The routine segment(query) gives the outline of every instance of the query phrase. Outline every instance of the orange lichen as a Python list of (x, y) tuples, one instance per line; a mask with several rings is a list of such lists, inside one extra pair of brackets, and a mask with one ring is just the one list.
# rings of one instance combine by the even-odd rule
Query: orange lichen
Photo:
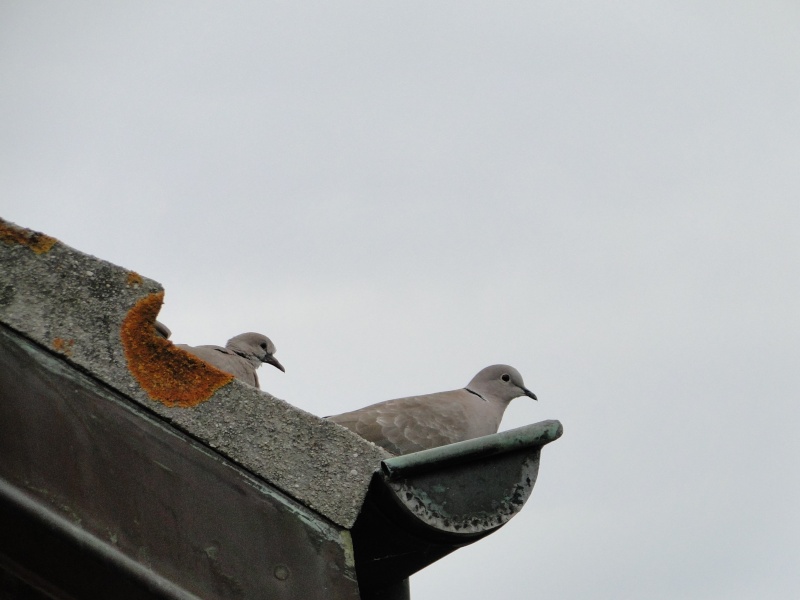
[(216, 390), (233, 380), (233, 376), (215, 368), (156, 334), (154, 324), (163, 300), (163, 291), (145, 296), (129, 311), (122, 324), (121, 339), (130, 372), (151, 398), (168, 406), (193, 407), (209, 399)]
[(141, 275), (133, 271), (129, 271), (127, 275), (127, 285), (131, 286), (140, 285), (143, 283), (143, 279)]
[(65, 339), (58, 337), (52, 340), (52, 345), (55, 350), (65, 355), (70, 357), (75, 341), (74, 339)]
[(23, 245), (28, 247), (37, 254), (42, 254), (47, 252), (56, 244), (58, 240), (45, 234), (17, 226), (0, 218), (0, 240), (7, 244), (16, 244)]

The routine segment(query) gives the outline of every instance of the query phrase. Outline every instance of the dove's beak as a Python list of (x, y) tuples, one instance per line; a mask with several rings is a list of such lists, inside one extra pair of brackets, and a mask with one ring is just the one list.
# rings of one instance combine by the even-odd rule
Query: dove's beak
[(538, 401), (537, 397), (533, 392), (528, 389), (523, 387), (522, 389), (525, 395), (533, 399)]
[(272, 355), (267, 355), (263, 360), (264, 363), (268, 363), (274, 366), (283, 372), (285, 372), (285, 369), (279, 361)]

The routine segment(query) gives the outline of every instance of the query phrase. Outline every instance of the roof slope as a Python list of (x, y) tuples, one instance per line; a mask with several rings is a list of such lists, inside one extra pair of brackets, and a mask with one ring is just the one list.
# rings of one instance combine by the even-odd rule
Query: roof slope
[(0, 218), (0, 321), (28, 338), (49, 349), (123, 395), (141, 405), (340, 526), (350, 528), (357, 518), (372, 475), (387, 453), (350, 432), (256, 388), (247, 385), (197, 360), (156, 335), (153, 325), (163, 298), (163, 288), (156, 282), (134, 272), (73, 249), (48, 236), (16, 226)]

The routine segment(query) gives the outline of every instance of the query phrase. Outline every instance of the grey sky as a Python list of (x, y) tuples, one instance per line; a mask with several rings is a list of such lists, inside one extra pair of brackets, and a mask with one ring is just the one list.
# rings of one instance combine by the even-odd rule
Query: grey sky
[(162, 317), (183, 344), (221, 343), (244, 330), (264, 331), (276, 343), (286, 375), (266, 367), (259, 372), (263, 388), (314, 414), (334, 414), (383, 399), (460, 387), (485, 365), (504, 361), (518, 368), (541, 401), (516, 400), (507, 413), (503, 429), (549, 418), (562, 420), (566, 435), (544, 451), (539, 481), (526, 508), (500, 532), (427, 568), (411, 580), (414, 600), (506, 598), (730, 600), (797, 597), (800, 592), (800, 411), (798, 405), (800, 210), (800, 4), (771, 0), (760, 2), (309, 3), (240, 2), (0, 3), (0, 216), (162, 282), (167, 291)]

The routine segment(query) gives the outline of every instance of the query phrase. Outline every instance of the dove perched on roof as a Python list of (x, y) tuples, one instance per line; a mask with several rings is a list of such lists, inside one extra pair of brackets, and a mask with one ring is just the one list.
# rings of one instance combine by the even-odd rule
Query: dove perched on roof
[(268, 337), (258, 333), (248, 332), (236, 336), (227, 341), (225, 348), (213, 345), (192, 346), (180, 344), (175, 345), (218, 368), (255, 387), (259, 387), (256, 369), (263, 363), (269, 363), (285, 373), (284, 368), (274, 355), (276, 347)]
[(522, 377), (515, 368), (503, 364), (486, 367), (476, 374), (465, 388), (449, 391), (384, 401), (361, 409), (326, 418), (347, 428), (396, 455), (405, 454), (496, 433), (505, 410), (512, 399), (525, 395), (537, 401), (535, 394), (525, 387)]

